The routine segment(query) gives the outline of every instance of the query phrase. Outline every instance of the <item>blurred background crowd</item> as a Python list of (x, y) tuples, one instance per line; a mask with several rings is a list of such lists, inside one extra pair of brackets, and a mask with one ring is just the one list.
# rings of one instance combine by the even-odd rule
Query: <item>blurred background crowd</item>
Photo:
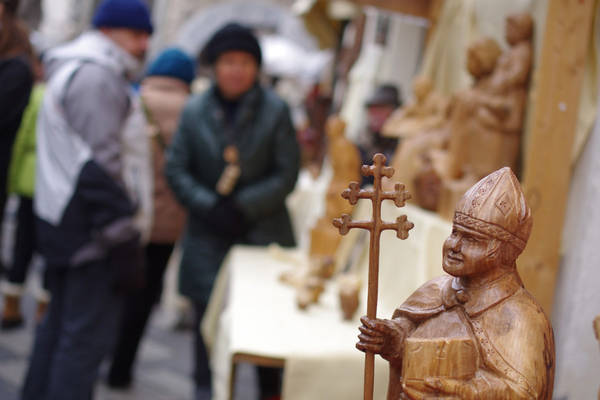
[[(424, 40), (424, 21), (408, 20), (372, 8), (368, 18), (361, 6), (347, 2), (283, 1), (261, 2), (104, 0), (100, 1), (0, 1), (0, 69), (2, 114), (0, 208), (6, 210), (3, 233), (3, 293), (1, 329), (18, 333), (31, 315), (35, 333), (18, 397), (25, 399), (91, 399), (102, 361), (111, 360), (105, 379), (113, 390), (132, 387), (137, 350), (154, 306), (160, 302), (169, 259), (174, 270), (169, 291), (173, 327), (190, 326), (195, 335), (192, 375), (198, 400), (211, 397), (211, 377), (207, 352), (198, 328), (206, 309), (214, 280), (228, 249), (234, 244), (295, 246), (298, 226), (293, 226), (285, 202), (302, 170), (307, 182), (314, 182), (321, 173), (326, 153), (325, 119), (347, 107), (348, 136), (359, 144), (363, 160), (369, 161), (377, 151), (392, 156), (397, 140), (380, 136), (383, 123), (402, 102), (401, 85), (412, 77), (420, 54), (413, 53), (403, 72), (394, 71), (356, 83), (352, 94), (349, 74), (366, 37), (380, 54), (395, 30), (403, 29), (418, 42)], [(280, 369), (257, 368), (260, 398), (277, 398), (281, 389)], [(29, 271), (34, 270), (35, 311), (22, 308)], [(399, 59), (400, 49), (385, 56)], [(172, 258), (177, 242), (181, 248)]]

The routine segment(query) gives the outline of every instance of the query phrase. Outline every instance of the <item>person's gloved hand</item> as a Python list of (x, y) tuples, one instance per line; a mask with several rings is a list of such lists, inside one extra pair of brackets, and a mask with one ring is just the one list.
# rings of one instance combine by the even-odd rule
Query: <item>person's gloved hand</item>
[(235, 238), (244, 234), (247, 228), (245, 219), (242, 212), (234, 202), (232, 198), (230, 196), (226, 197), (221, 197), (213, 208), (207, 213), (206, 220), (217, 234), (224, 237)]
[(140, 242), (139, 235), (133, 238), (117, 245), (110, 249), (108, 254), (109, 262), (114, 275), (114, 280), (113, 284), (115, 291), (123, 293), (130, 293), (135, 292), (143, 288), (145, 284), (145, 254)]

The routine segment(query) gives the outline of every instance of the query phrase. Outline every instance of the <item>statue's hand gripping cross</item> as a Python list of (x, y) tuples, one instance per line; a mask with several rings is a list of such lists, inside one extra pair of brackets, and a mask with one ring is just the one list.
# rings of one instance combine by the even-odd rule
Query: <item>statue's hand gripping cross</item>
[[(403, 239), (408, 239), (408, 231), (414, 227), (413, 223), (408, 221), (406, 215), (399, 216), (393, 224), (381, 220), (381, 204), (383, 200), (392, 200), (397, 207), (403, 207), (405, 202), (412, 197), (405, 189), (404, 185), (399, 183), (395, 185), (394, 191), (390, 192), (383, 191), (381, 185), (382, 177), (392, 178), (395, 169), (386, 166), (386, 157), (378, 152), (373, 158), (373, 166), (363, 165), (361, 171), (364, 176), (374, 176), (374, 187), (370, 190), (362, 190), (357, 182), (351, 182), (348, 189), (344, 190), (341, 195), (348, 200), (351, 205), (355, 205), (359, 199), (370, 199), (372, 203), (372, 221), (352, 221), (350, 215), (344, 213), (340, 218), (334, 219), (333, 224), (343, 236), (348, 233), (350, 229), (356, 228), (367, 229), (370, 233), (369, 270), (368, 287), (367, 317), (371, 319), (376, 318), (378, 283), (380, 236), (383, 230), (395, 230), (398, 238)], [(365, 376), (364, 399), (369, 400), (373, 398), (374, 367), (374, 353), (367, 353), (365, 363)]]

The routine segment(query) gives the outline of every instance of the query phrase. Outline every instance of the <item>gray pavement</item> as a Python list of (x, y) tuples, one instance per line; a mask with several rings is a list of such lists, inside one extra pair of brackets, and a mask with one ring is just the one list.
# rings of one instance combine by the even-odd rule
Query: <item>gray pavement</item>
[[(107, 362), (102, 366), (94, 400), (206, 400), (194, 398), (193, 384), (191, 379), (193, 348), (193, 336), (191, 331), (174, 331), (172, 327), (175, 316), (159, 308), (154, 313), (139, 352), (133, 387), (126, 391), (112, 391), (103, 382), (108, 367)], [(35, 303), (31, 295), (27, 294), (23, 300), (22, 309), (27, 321), (26, 327), (8, 332), (0, 330), (0, 400), (17, 400), (24, 376), (33, 339)], [(12, 255), (13, 239), (15, 227), (15, 214), (18, 203), (17, 198), (11, 197), (8, 202), (0, 236), (0, 255), (6, 265)], [(235, 387), (235, 400), (257, 400), (257, 379), (255, 370), (252, 366), (244, 364), (237, 368)], [(38, 259), (34, 261), (27, 284), (27, 293), (34, 293), (40, 285), (39, 279), (41, 265)], [(0, 294), (0, 311), (3, 307), (3, 298)]]
[[(188, 331), (174, 331), (169, 321), (173, 319), (160, 310), (154, 313), (148, 332), (142, 343), (133, 387), (126, 391), (112, 391), (102, 383), (107, 367), (106, 362), (101, 369), (101, 378), (97, 387), (95, 400), (194, 400), (191, 376), (192, 354), (192, 333)], [(33, 336), (33, 323), (31, 317), (35, 306), (33, 300), (27, 296), (22, 307), (28, 319), (27, 327), (11, 331), (0, 331), (0, 400), (17, 400), (19, 391), (26, 369)], [(248, 365), (241, 365), (238, 369), (236, 384), (236, 400), (253, 400), (257, 398), (255, 369)]]

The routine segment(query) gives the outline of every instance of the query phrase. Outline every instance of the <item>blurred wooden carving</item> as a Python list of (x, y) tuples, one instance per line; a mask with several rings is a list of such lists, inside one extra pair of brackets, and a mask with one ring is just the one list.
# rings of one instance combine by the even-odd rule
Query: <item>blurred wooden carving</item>
[[(470, 113), (479, 106), (489, 85), (489, 81), (502, 51), (496, 41), (490, 38), (483, 38), (472, 43), (467, 50), (467, 68), (474, 80), (473, 87), (453, 95), (451, 110), (446, 126), (447, 140), (447, 149), (430, 149), (428, 156), (431, 160), (433, 169), (439, 178), (439, 188), (424, 188), (434, 190), (437, 197), (435, 201), (436, 207), (440, 214), (448, 219), (452, 218), (452, 212), (456, 203), (464, 192), (477, 181), (478, 177), (472, 172), (469, 152), (472, 148), (471, 139), (476, 133), (472, 128), (474, 119)], [(417, 199), (429, 198), (434, 194), (421, 192), (416, 194)], [(416, 173), (416, 179), (422, 174), (432, 173), (422, 166), (422, 170)]]
[(306, 309), (311, 303), (317, 303), (324, 288), (324, 280), (331, 278), (335, 271), (334, 257), (341, 238), (330, 222), (340, 214), (351, 212), (352, 207), (339, 195), (345, 187), (348, 181), (360, 181), (360, 154), (356, 146), (345, 137), (344, 133), (346, 124), (340, 117), (333, 116), (328, 119), (326, 128), (329, 141), (328, 146), (328, 157), (333, 171), (333, 175), (326, 194), (326, 202), (325, 213), (317, 222), (311, 230), (311, 237), (308, 264), (294, 270), (286, 272), (279, 277), (281, 281), (295, 286), (297, 290), (297, 304), (300, 309)]
[[(414, 194), (416, 190), (414, 183), (415, 176), (422, 167), (422, 157), (431, 149), (441, 148), (445, 146), (447, 136), (445, 126), (447, 122), (448, 100), (433, 91), (431, 81), (426, 76), (417, 76), (413, 82), (413, 91), (415, 98), (414, 102), (397, 110), (384, 125), (382, 133), (386, 136), (399, 137), (400, 139), (391, 163), (396, 172), (396, 179), (404, 183), (407, 191)], [(384, 180), (385, 190), (392, 190), (393, 182)]]
[[(392, 166), (397, 172), (397, 179), (405, 184), (407, 191), (416, 194), (416, 198), (422, 198), (421, 194), (417, 194), (417, 189), (415, 183), (415, 179), (424, 167), (424, 162), (431, 159), (430, 154), (433, 149), (441, 150), (447, 146), (448, 130), (447, 123), (437, 129), (430, 130), (400, 141), (392, 159)], [(391, 190), (394, 184), (391, 180), (384, 180), (384, 185), (386, 190)], [(423, 204), (419, 201), (419, 205)]]
[(328, 257), (323, 257), (316, 260), (307, 260), (302, 257), (298, 258), (290, 255), (277, 246), (271, 245), (269, 249), (270, 256), (293, 267), (279, 275), (279, 281), (287, 285), (294, 287), (296, 291), (296, 302), (298, 307), (303, 311), (311, 304), (317, 303), (325, 287), (325, 280), (330, 278), (333, 274), (334, 270), (334, 262), (332, 258)]
[(421, 156), (420, 173), (413, 179), (415, 194), (416, 192), (416, 200), (421, 207), (427, 210), (433, 211), (437, 211), (439, 202), (441, 183), (442, 183), (441, 179), (433, 167), (432, 161), (428, 154), (426, 154)]
[(299, 286), (297, 291), (296, 298), (297, 304), (300, 309), (304, 310), (311, 304), (317, 303), (321, 294), (324, 290), (324, 280), (316, 276), (308, 275), (303, 280)]
[(464, 191), (480, 178), (501, 167), (508, 166), (515, 170), (517, 165), (526, 101), (532, 54), (531, 40), (533, 25), (531, 17), (527, 13), (508, 16), (506, 22), (506, 40), (511, 47), (501, 55), (499, 46), (491, 39), (485, 38), (475, 43), (468, 49), (467, 68), (477, 82), (469, 89), (454, 96), (449, 125), (449, 147), (447, 153), (432, 156), (434, 167), (442, 180), (442, 186), (440, 191), (439, 210), (440, 214), (448, 219), (452, 218), (454, 206)]
[[(327, 122), (327, 133), (329, 141), (328, 148), (328, 155), (333, 171), (333, 175), (326, 196), (326, 206), (325, 213), (317, 222), (311, 233), (310, 255), (314, 258), (333, 257), (341, 239), (337, 231), (331, 224), (331, 220), (343, 213), (349, 213), (352, 207), (339, 195), (346, 186), (347, 182), (354, 181), (360, 181), (360, 169), (361, 161), (360, 154), (356, 146), (344, 136), (346, 123), (340, 118), (332, 115)], [(320, 263), (319, 259), (314, 262)]]
[(395, 312), (391, 320), (363, 317), (357, 348), (365, 352), (379, 354), (390, 363), (390, 378), (387, 399), (475, 399), (484, 400), (507, 399), (552, 399), (555, 355), (552, 328), (542, 309), (523, 286), (516, 268), (516, 259), (525, 247), (531, 230), (532, 218), (519, 182), (509, 168), (505, 167), (487, 176), (467, 191), (456, 206), (453, 230), (443, 245), (443, 270), (449, 274), (429, 281), (413, 293)]
[(342, 310), (343, 318), (346, 320), (352, 320), (360, 302), (359, 299), (361, 284), (361, 282), (357, 275), (351, 273), (347, 273), (340, 276), (338, 280), (339, 288), (339, 294), (340, 306)]
[(417, 76), (413, 82), (413, 90), (415, 101), (407, 105), (396, 110), (385, 123), (382, 130), (383, 136), (393, 137), (397, 137), (405, 139), (430, 130), (439, 128), (444, 122), (446, 118), (447, 100), (437, 93), (433, 92), (432, 81), (425, 76)]
[(226, 163), (225, 168), (217, 183), (216, 188), (217, 193), (223, 196), (229, 196), (234, 189), (241, 174), (241, 169), (239, 165), (239, 150), (234, 146), (228, 146), (224, 149), (223, 158)]

